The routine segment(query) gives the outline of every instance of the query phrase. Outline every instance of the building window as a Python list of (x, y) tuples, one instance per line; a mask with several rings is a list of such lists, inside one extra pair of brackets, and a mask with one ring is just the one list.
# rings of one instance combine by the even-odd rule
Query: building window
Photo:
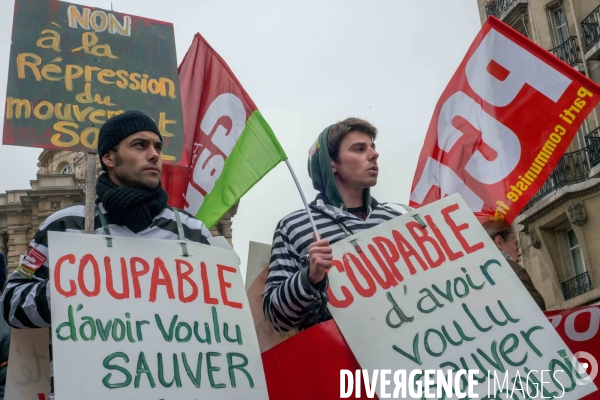
[(527, 37), (529, 37), (528, 26), (526, 16), (527, 15), (521, 14), (517, 20), (512, 24), (511, 23), (511, 27), (523, 35)]
[(559, 46), (566, 42), (569, 37), (566, 15), (563, 7), (561, 2), (557, 2), (553, 7), (549, 8), (549, 15), (551, 28), (553, 37), (555, 42), (555, 46)]
[(567, 280), (585, 272), (585, 266), (578, 240), (573, 229), (570, 226), (564, 230), (558, 230), (559, 241)]
[(563, 293), (566, 300), (577, 296), (593, 289), (591, 280), (587, 272), (578, 240), (573, 229), (558, 230), (559, 239), (567, 280), (562, 282)]
[(65, 165), (60, 172), (60, 174), (71, 174), (73, 173), (72, 166), (70, 165)]
[(571, 230), (566, 231), (569, 247), (571, 261), (575, 272), (575, 277), (585, 272), (585, 266), (583, 260), (582, 254), (580, 248), (577, 238), (573, 229), (569, 229)]
[(589, 134), (589, 126), (586, 118), (584, 121), (577, 132), (576, 136), (577, 138), (577, 142), (579, 149), (582, 149), (586, 147), (586, 141), (585, 137)]

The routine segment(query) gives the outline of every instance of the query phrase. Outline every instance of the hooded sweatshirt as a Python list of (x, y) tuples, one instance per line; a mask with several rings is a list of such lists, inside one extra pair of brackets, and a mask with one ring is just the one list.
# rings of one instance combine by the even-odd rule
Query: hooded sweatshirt
[[(328, 147), (328, 134), (331, 126), (320, 133), (316, 141), (309, 151), (308, 166), (308, 171), (313, 183), (313, 187), (325, 196), (332, 206), (342, 209), (346, 209), (343, 203), (342, 197), (337, 187), (331, 164), (330, 153)], [(363, 192), (363, 197), (365, 209), (368, 214), (372, 204), (372, 200), (370, 194), (370, 188), (365, 188)]]
[[(322, 294), (327, 290), (327, 279), (314, 286), (308, 279), (308, 247), (313, 241), (313, 230), (306, 210), (302, 209), (288, 215), (278, 222), (274, 235), (268, 276), (263, 294), (263, 311), (277, 331), (288, 331), (295, 328), (305, 329), (315, 324), (315, 315), (322, 317), (327, 301)], [(309, 151), (308, 169), (315, 189), (320, 192), (316, 199), (310, 203), (311, 214), (323, 239), (328, 239), (331, 244), (344, 238), (349, 234), (356, 234), (387, 221), (402, 214), (396, 210), (381, 204), (371, 198), (369, 189), (364, 189), (366, 218), (364, 220), (348, 212), (336, 185), (327, 144), (327, 136), (330, 128), (326, 128)]]

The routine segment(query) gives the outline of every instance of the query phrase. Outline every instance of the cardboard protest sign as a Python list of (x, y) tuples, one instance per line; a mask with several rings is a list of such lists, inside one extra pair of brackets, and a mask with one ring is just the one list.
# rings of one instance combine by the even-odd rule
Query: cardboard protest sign
[[(470, 388), (482, 398), (489, 395), (525, 390), (533, 395), (540, 386), (544, 396), (561, 396), (565, 399), (578, 399), (596, 390), (595, 386), (579, 368), (571, 352), (545, 317), (460, 196), (453, 195), (333, 244), (333, 267), (330, 271), (329, 309), (362, 368), (368, 370), (407, 370), (406, 375), (414, 370), (439, 370), (443, 372), (466, 370), (474, 374), (477, 383)], [(467, 392), (465, 375), (450, 388), (457, 394)], [(381, 386), (376, 386), (379, 397), (383, 398)]]
[(163, 159), (176, 164), (188, 164), (183, 154), (183, 128), (173, 29), (172, 24), (131, 15), (52, 0), (16, 0), (14, 17), (5, 113), (3, 144), (89, 152), (96, 152), (99, 128), (110, 117), (130, 109), (143, 111), (155, 120), (163, 137), (164, 144)]
[(56, 398), (63, 400), (126, 398), (131, 400), (184, 398), (227, 399), (267, 399), (265, 379), (256, 336), (235, 253), (231, 251), (186, 241), (189, 257), (182, 256), (181, 242), (152, 239), (112, 238), (112, 247), (107, 247), (107, 240), (103, 236), (49, 232), (54, 379)]
[(296, 334), (298, 331), (294, 329), (288, 332), (279, 332), (275, 330), (263, 311), (263, 302), (262, 293), (264, 290), (267, 277), (271, 253), (271, 246), (267, 244), (250, 241), (245, 285), (249, 303), (257, 335), (259, 346), (261, 353), (266, 351)]
[(39, 329), (12, 329), (11, 334), (11, 340), (9, 352), (9, 361), (6, 379), (5, 394), (4, 398), (12, 400), (46, 400), (50, 392), (50, 380), (49, 329), (43, 328)]
[(416, 207), (427, 204), (454, 193), (460, 193), (471, 210), (482, 218), (503, 217), (510, 223), (544, 184), (567, 149), (581, 124), (600, 100), (600, 86), (550, 53), (494, 17), (490, 17), (483, 26), (436, 105), (420, 156), (412, 186), (410, 205)]

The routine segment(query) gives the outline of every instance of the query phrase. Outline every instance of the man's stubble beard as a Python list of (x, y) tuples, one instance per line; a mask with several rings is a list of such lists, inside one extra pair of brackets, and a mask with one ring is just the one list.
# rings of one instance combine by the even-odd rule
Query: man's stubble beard
[(142, 189), (147, 189), (151, 190), (157, 188), (160, 184), (160, 179), (156, 182), (149, 180), (143, 178), (135, 175), (135, 174), (131, 169), (124, 166), (124, 162), (117, 151), (115, 153), (115, 168), (114, 170), (116, 178), (125, 186)]

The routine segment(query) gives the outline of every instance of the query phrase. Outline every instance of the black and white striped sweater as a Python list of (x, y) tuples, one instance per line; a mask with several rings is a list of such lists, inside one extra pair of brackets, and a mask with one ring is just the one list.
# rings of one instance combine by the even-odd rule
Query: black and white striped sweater
[[(303, 285), (301, 272), (302, 270), (300, 258), (308, 254), (308, 247), (313, 241), (313, 231), (306, 210), (303, 209), (292, 213), (283, 218), (277, 225), (274, 235), (268, 276), (263, 294), (263, 310), (277, 331), (287, 331), (300, 326), (305, 322), (312, 307), (316, 301), (315, 297), (308, 293)], [(399, 216), (400, 212), (373, 199), (371, 208), (365, 221), (356, 216), (329, 204), (323, 195), (319, 194), (315, 200), (310, 203), (312, 216), (322, 239), (329, 239), (330, 245), (346, 237), (342, 227), (336, 221), (341, 222), (351, 233), (356, 234)], [(313, 209), (318, 208), (320, 212)]]

